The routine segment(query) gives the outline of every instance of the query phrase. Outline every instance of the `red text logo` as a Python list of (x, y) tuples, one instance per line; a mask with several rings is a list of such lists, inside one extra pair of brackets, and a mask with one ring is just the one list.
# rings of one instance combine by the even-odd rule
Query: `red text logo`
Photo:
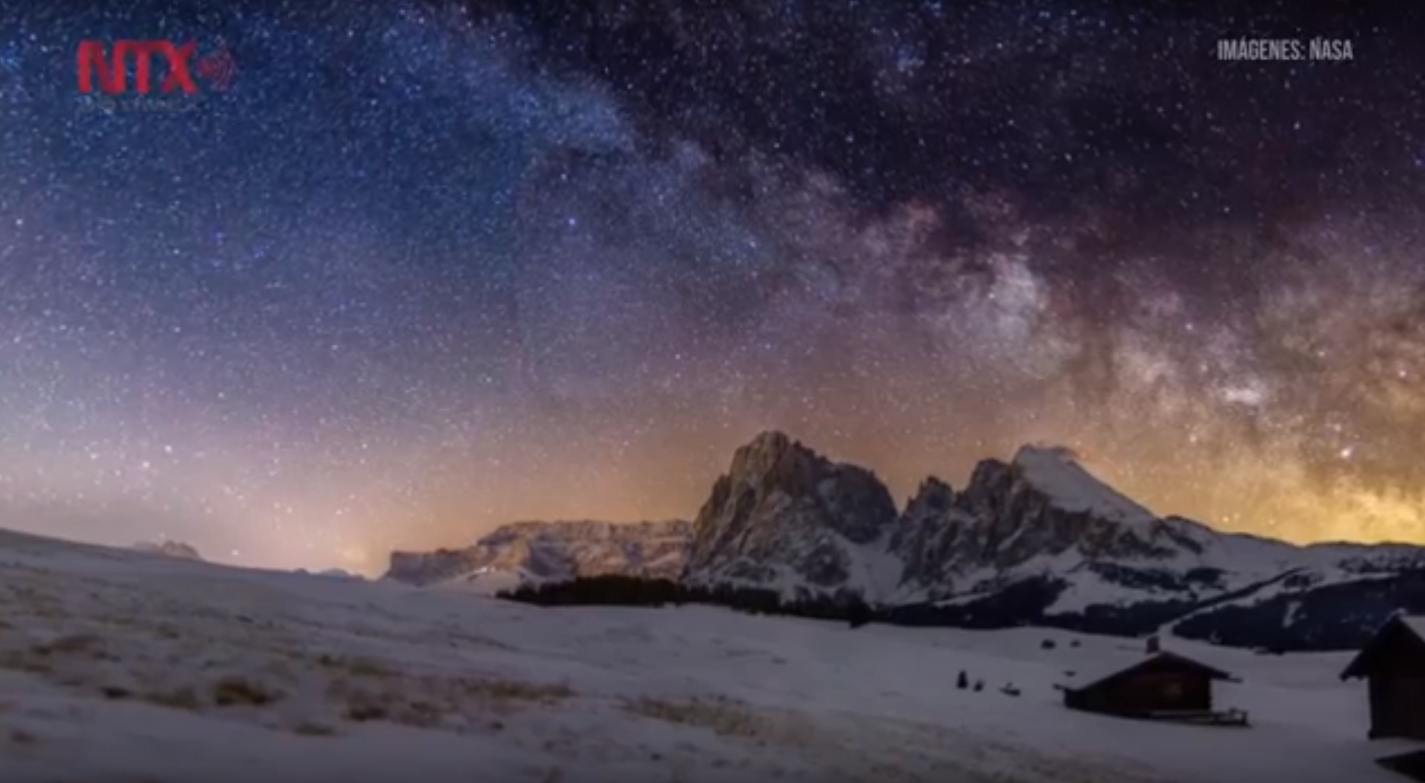
[[(81, 93), (94, 93), (96, 83), (100, 92), (110, 95), (129, 93), (148, 94), (156, 87), (164, 93), (182, 92), (191, 95), (199, 90), (194, 73), (210, 81), (215, 88), (221, 90), (226, 88), (233, 71), (233, 60), (224, 47), (194, 62), (196, 43), (177, 43), (166, 40), (118, 40), (110, 47), (100, 40), (85, 40), (80, 42), (77, 53), (78, 87)], [(155, 66), (162, 63), (161, 71)]]

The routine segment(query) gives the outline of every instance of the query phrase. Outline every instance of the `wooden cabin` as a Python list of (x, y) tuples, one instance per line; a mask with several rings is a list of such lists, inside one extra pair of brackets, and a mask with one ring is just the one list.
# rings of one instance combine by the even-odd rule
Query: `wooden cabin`
[(1342, 680), (1365, 678), (1368, 682), (1371, 724), (1368, 733), (1369, 738), (1404, 738), (1425, 740), (1425, 617), (1413, 617), (1398, 615), (1383, 625), (1340, 675)]
[(1228, 673), (1178, 654), (1170, 652), (1158, 652), (1128, 666), (1086, 679), (1082, 684), (1062, 686), (1065, 706), (1073, 709), (1129, 717), (1153, 718), (1192, 714), (1211, 715), (1213, 707), (1212, 685), (1214, 681), (1232, 679)]

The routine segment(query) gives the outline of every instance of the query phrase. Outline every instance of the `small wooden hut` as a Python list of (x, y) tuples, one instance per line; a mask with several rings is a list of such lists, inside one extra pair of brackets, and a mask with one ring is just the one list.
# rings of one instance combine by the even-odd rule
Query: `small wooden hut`
[(1398, 615), (1383, 625), (1340, 675), (1342, 680), (1365, 678), (1368, 682), (1371, 724), (1367, 734), (1369, 738), (1402, 738), (1425, 740), (1425, 617)]
[(1085, 680), (1080, 684), (1062, 686), (1065, 706), (1072, 709), (1127, 717), (1165, 719), (1199, 719), (1214, 722), (1245, 722), (1245, 714), (1235, 712), (1222, 714), (1213, 713), (1213, 681), (1233, 679), (1228, 673), (1173, 652), (1158, 652), (1132, 664)]

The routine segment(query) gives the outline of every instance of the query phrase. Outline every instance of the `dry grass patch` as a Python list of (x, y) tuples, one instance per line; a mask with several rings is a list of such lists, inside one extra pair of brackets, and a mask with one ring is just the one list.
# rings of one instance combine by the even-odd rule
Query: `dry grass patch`
[(708, 728), (721, 735), (754, 738), (765, 737), (769, 732), (770, 724), (756, 715), (744, 704), (724, 697), (694, 698), (684, 701), (674, 701), (651, 697), (642, 697), (623, 705), (625, 709), (636, 714), (670, 723)]
[(342, 705), (342, 717), (349, 721), (361, 723), (378, 721), (421, 728), (438, 728), (446, 716), (455, 712), (453, 703), (440, 705), (414, 697), (410, 688), (400, 683), (389, 683), (382, 687), (375, 687), (347, 680), (336, 680), (328, 687), (328, 699)]
[(397, 676), (397, 672), (389, 666), (382, 662), (374, 659), (355, 656), (336, 656), (328, 654), (323, 654), (317, 658), (318, 665), (326, 669), (334, 669), (353, 676), (363, 677), (386, 678)]
[(27, 650), (19, 651), (0, 651), (0, 668), (2, 668), (34, 674), (46, 675), (53, 673), (54, 669), (52, 662)]
[(334, 726), (308, 721), (304, 721), (299, 723), (292, 729), (293, 733), (302, 736), (324, 737), (335, 736), (337, 732)]
[[(133, 699), (169, 708), (195, 712), (201, 711), (209, 705), (199, 690), (187, 685), (165, 689), (134, 691), (118, 685), (107, 685), (99, 687), (99, 692), (105, 699), (114, 700)], [(220, 679), (207, 689), (213, 705), (218, 707), (249, 706), (265, 706), (282, 699), (282, 694), (240, 677), (233, 676)]]
[(212, 694), (215, 704), (221, 707), (247, 705), (260, 707), (279, 701), (282, 697), (281, 693), (239, 676), (228, 676), (220, 679), (212, 685)]
[(0, 651), (0, 667), (37, 674), (53, 674), (63, 668), (65, 663), (77, 660), (86, 661), (117, 661), (120, 657), (105, 649), (103, 637), (90, 633), (76, 633), (62, 636), (46, 642), (38, 642), (22, 648)]
[(166, 707), (191, 711), (199, 711), (204, 706), (201, 698), (196, 690), (190, 686), (182, 686), (171, 690), (150, 692), (141, 696), (145, 701)]
[(9, 731), (9, 739), (12, 744), (19, 745), (31, 745), (36, 744), (39, 740), (38, 736), (30, 732), (20, 728), (14, 728)]
[(30, 649), (37, 655), (45, 656), (66, 655), (89, 655), (100, 658), (103, 654), (103, 641), (98, 635), (87, 633), (77, 633), (63, 636), (46, 643), (35, 644)]
[(522, 704), (551, 704), (573, 697), (576, 693), (566, 684), (545, 684), (508, 679), (470, 679), (419, 678), (378, 680), (351, 678), (337, 678), (328, 685), (327, 698), (340, 706), (341, 713), (346, 720), (357, 722), (380, 721), (422, 728), (451, 728), (457, 730), (471, 725), (472, 713), (505, 713)]
[(507, 702), (532, 702), (544, 704), (556, 703), (573, 697), (576, 692), (566, 683), (545, 684), (509, 679), (460, 679), (455, 683), (463, 695), (480, 701)]

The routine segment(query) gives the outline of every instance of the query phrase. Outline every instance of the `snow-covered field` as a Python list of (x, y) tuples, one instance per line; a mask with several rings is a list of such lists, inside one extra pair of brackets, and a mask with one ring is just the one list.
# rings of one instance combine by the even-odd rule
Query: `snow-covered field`
[[(1410, 746), (1366, 740), (1365, 689), (1337, 681), (1345, 655), (1267, 657), (1179, 642), (1167, 646), (1235, 672), (1244, 682), (1218, 687), (1218, 703), (1251, 711), (1252, 729), (1159, 725), (1066, 711), (1053, 687), (1070, 670), (1092, 670), (1141, 656), (1141, 643), (1034, 629), (992, 632), (864, 627), (742, 615), (715, 609), (539, 609), (452, 591), (301, 574), (243, 570), (140, 553), (58, 542), (0, 531), (0, 781), (391, 781), (796, 781), (1043, 781), (1205, 783), (1396, 781), (1370, 760)], [(954, 688), (961, 669), (986, 683), (982, 693)], [(1023, 693), (1015, 698), (998, 690), (1011, 681)]]

